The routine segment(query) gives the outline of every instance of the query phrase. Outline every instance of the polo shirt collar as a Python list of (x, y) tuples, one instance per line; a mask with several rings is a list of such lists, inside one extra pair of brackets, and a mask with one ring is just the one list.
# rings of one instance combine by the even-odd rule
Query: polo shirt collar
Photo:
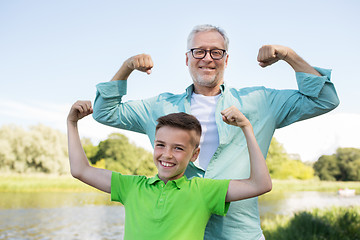
[[(186, 176), (185, 175), (180, 178), (175, 180), (168, 181), (168, 183), (169, 185), (169, 182), (173, 182), (178, 189), (182, 189), (181, 188), (186, 182), (188, 180)], [(154, 184), (159, 181), (163, 181), (158, 177), (158, 173), (157, 175), (149, 179), (148, 184), (150, 185)]]
[[(186, 88), (186, 93), (187, 97), (190, 97), (194, 91), (194, 84), (192, 84)], [(222, 94), (227, 90), (227, 86), (224, 82), (224, 84), (221, 84), (220, 87), (221, 94)]]

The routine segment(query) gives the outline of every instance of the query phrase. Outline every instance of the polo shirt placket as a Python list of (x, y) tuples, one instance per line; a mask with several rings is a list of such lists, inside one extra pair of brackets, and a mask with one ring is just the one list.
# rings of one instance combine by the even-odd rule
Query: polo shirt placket
[(159, 195), (155, 210), (154, 215), (155, 219), (161, 221), (163, 218), (165, 206), (167, 195), (167, 188), (164, 182), (160, 181), (155, 182), (158, 186), (159, 191)]

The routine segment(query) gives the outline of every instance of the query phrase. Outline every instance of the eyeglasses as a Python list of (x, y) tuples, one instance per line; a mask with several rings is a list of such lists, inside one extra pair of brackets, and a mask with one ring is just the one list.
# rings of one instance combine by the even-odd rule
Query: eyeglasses
[(226, 53), (226, 50), (222, 49), (215, 49), (207, 50), (199, 48), (194, 48), (189, 50), (189, 52), (191, 52), (193, 57), (196, 59), (202, 59), (206, 57), (207, 52), (209, 52), (212, 59), (215, 60), (219, 60), (223, 58)]

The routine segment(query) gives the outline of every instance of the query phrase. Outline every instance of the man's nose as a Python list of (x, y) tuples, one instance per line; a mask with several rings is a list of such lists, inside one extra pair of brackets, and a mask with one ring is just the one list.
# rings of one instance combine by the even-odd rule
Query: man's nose
[(206, 51), (204, 58), (201, 60), (208, 61), (213, 61), (212, 57), (211, 56), (210, 51)]

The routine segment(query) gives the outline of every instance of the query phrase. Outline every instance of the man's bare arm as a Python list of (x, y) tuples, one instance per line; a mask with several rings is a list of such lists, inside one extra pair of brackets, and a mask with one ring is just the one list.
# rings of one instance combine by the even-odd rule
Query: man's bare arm
[(321, 76), (319, 72), (317, 71), (303, 59), (293, 50), (291, 48), (279, 45), (263, 45), (259, 50), (257, 59), (261, 67), (266, 67), (271, 65), (275, 63), (280, 60), (284, 60), (293, 68), (295, 72), (300, 72), (309, 73), (314, 75)]
[(141, 54), (131, 57), (125, 61), (118, 71), (114, 76), (111, 81), (123, 80), (127, 80), (131, 73), (135, 70), (137, 70), (142, 72), (146, 72), (147, 74), (151, 74), (151, 70), (153, 67), (153, 62), (151, 56), (146, 54)]

